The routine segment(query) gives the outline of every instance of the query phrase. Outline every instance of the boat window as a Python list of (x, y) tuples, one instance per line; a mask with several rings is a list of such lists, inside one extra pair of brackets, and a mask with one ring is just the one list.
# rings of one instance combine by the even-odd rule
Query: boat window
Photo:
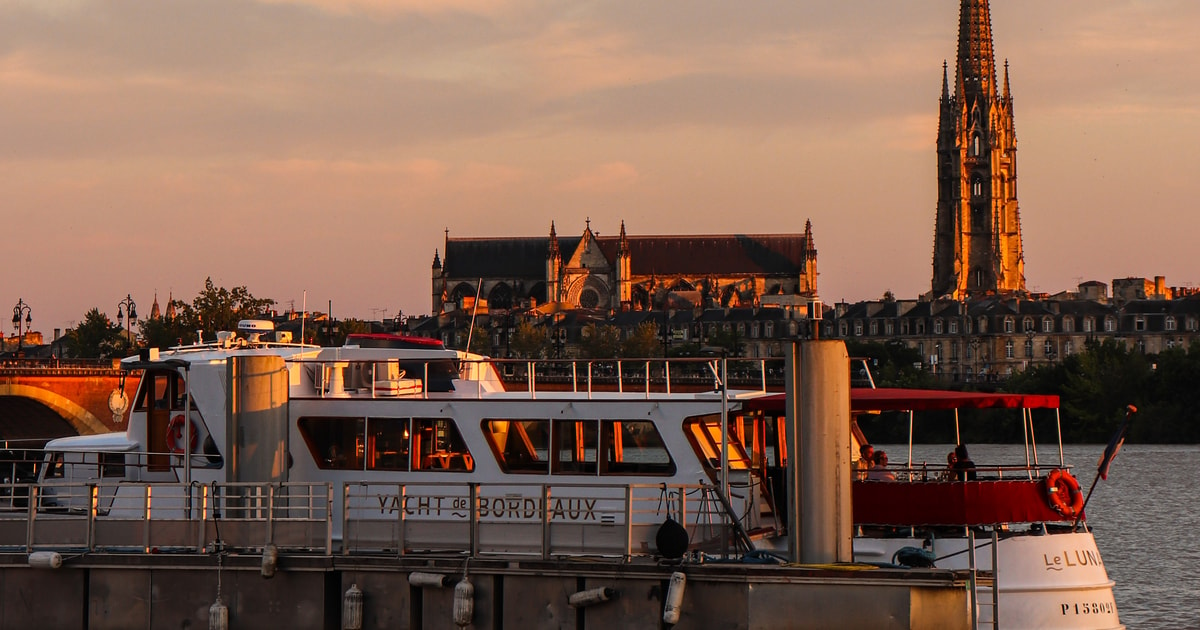
[(372, 418), (367, 419), (366, 470), (393, 470), (404, 471), (409, 469), (410, 420), (406, 418)]
[[(685, 422), (685, 433), (701, 460), (710, 471), (719, 470), (721, 466), (721, 414), (709, 414), (707, 415), (688, 418)], [(731, 438), (728, 442), (728, 462), (731, 470), (748, 469), (750, 462), (745, 449), (731, 430)], [(730, 424), (731, 429), (735, 428), (732, 418)]]
[(307, 417), (299, 419), (298, 424), (301, 433), (318, 467), (322, 469), (345, 470), (363, 470), (365, 418), (327, 417), (320, 418)]
[(483, 420), (482, 425), (486, 436), (501, 469), (508, 473), (528, 473), (547, 474), (549, 470), (550, 421), (546, 420)]
[(135, 402), (134, 411), (145, 411), (149, 409), (160, 409), (183, 410), (186, 396), (186, 383), (180, 374), (174, 370), (151, 370), (146, 372), (142, 378)]
[(125, 477), (125, 455), (122, 453), (99, 453), (99, 459), (100, 473), (102, 477)]
[(65, 473), (64, 456), (62, 453), (54, 453), (46, 468), (45, 479), (54, 479), (63, 478)]
[(674, 475), (675, 468), (664, 442), (653, 422), (644, 420), (616, 420), (602, 422), (602, 433), (605, 455), (603, 475)]
[(595, 475), (598, 471), (597, 463), (598, 439), (598, 422), (594, 420), (588, 421), (556, 421), (552, 423), (553, 428), (552, 441), (555, 456), (552, 465), (552, 472), (556, 474), (582, 474)]
[(474, 470), (474, 462), (454, 422), (448, 419), (428, 418), (414, 418), (411, 447), (414, 455), (412, 461), (412, 470), (467, 472)]
[(449, 392), (454, 391), (454, 380), (458, 378), (459, 368), (458, 362), (453, 360), (406, 361), (398, 361), (398, 368), (403, 371), (408, 378), (415, 378), (422, 379), (425, 392)]
[(473, 471), (473, 460), (453, 422), (447, 419), (398, 418), (306, 417), (299, 419), (298, 423), (301, 434), (319, 468), (331, 470), (366, 470), (399, 471), (412, 470)]

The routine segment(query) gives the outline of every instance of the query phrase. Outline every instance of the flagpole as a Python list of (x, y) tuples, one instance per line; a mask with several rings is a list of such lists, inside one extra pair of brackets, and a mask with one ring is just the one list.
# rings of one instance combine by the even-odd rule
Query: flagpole
[(1111, 462), (1124, 439), (1124, 435), (1127, 430), (1129, 421), (1136, 409), (1135, 405), (1128, 405), (1124, 419), (1107, 446), (1099, 464), (1095, 476), (1083, 503), (1073, 522), (1072, 533), (1076, 532), (1091, 496), (1102, 474), (1106, 477), (1107, 467)]
[(1100, 478), (1099, 470), (1095, 476), (1083, 503), (1075, 518), (1072, 529), (1072, 533), (1076, 532), (1084, 513), (1084, 511)]

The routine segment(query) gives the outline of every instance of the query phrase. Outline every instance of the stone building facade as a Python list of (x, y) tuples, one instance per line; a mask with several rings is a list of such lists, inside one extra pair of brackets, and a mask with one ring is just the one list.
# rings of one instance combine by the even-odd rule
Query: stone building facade
[(1082, 351), (1089, 340), (1114, 339), (1132, 350), (1152, 355), (1174, 348), (1186, 348), (1200, 340), (1200, 297), (1191, 291), (1166, 289), (1156, 297), (1122, 300), (1109, 298), (1106, 291), (1100, 300), (1091, 298), (1103, 283), (1088, 282), (1076, 292), (1030, 298), (992, 296), (971, 300), (884, 300), (835, 305), (822, 324), (824, 333), (839, 339), (872, 343), (900, 343), (919, 352), (923, 367), (947, 381), (998, 381), (1029, 367), (1056, 362), (1069, 355)]

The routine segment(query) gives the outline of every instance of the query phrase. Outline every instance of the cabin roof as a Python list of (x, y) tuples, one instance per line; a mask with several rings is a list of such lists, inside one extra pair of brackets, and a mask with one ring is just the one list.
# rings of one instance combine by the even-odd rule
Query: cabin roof
[[(1058, 409), (1060, 397), (1053, 395), (966, 392), (942, 390), (927, 390), (892, 388), (853, 388), (851, 394), (850, 408), (855, 412), (882, 411), (910, 411), (943, 410), (965, 408), (1043, 408)], [(782, 410), (785, 399), (784, 393), (747, 401), (746, 408), (752, 410)]]

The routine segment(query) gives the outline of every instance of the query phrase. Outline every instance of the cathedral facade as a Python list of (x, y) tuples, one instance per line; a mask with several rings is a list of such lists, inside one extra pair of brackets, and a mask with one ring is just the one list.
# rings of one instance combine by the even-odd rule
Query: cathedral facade
[(1024, 264), (1017, 196), (1016, 138), (1007, 61), (1005, 65), (1002, 89), (997, 82), (988, 0), (961, 0), (956, 73), (952, 86), (944, 63), (937, 139), (938, 185), (931, 297), (958, 299), (1025, 292)]
[(763, 235), (645, 236), (628, 235), (622, 220), (618, 236), (601, 236), (592, 231), (590, 219), (580, 236), (560, 237), (553, 222), (546, 237), (490, 238), (450, 238), (448, 232), (442, 256), (436, 251), (432, 268), (432, 305), (434, 314), (467, 307), (507, 310), (557, 304), (558, 308), (615, 311), (674, 309), (796, 304), (817, 295), (816, 253), (810, 221), (803, 234)]

